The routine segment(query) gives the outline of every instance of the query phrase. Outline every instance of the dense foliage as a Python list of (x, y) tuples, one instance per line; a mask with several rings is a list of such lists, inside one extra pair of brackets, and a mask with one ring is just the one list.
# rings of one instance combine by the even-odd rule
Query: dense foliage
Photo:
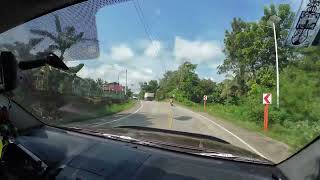
[(144, 95), (146, 92), (151, 93), (156, 93), (157, 89), (159, 88), (158, 83), (156, 80), (150, 80), (152, 81), (141, 83), (140, 82), (141, 91), (140, 89), (139, 98), (142, 99), (143, 99)]
[[(223, 64), (218, 67), (219, 73), (227, 74), (226, 79), (219, 83), (214, 82), (208, 79), (201, 79), (195, 72), (197, 65), (189, 62), (184, 62), (176, 71), (169, 71), (165, 73), (163, 78), (159, 80), (159, 88), (155, 91), (159, 100), (166, 99), (174, 95), (175, 99), (187, 105), (193, 106), (197, 103), (201, 102), (203, 95), (208, 95), (208, 102), (212, 111), (221, 116), (230, 119), (234, 119), (241, 124), (248, 125), (252, 128), (260, 131), (262, 126), (263, 116), (262, 93), (270, 92), (274, 94), (270, 112), (270, 128), (269, 135), (284, 141), (295, 148), (300, 147), (319, 134), (320, 128), (320, 111), (318, 107), (320, 104), (320, 63), (319, 59), (320, 55), (320, 48), (316, 47), (314, 48), (294, 49), (284, 46), (283, 42), (286, 38), (293, 19), (293, 15), (288, 4), (282, 4), (278, 6), (272, 5), (264, 8), (264, 14), (258, 22), (246, 22), (239, 18), (234, 18), (231, 24), (231, 30), (225, 31), (224, 46), (224, 50), (225, 58)], [(272, 22), (275, 24), (277, 36), (278, 46), (280, 73), (280, 109), (276, 108), (276, 98), (275, 49)]]

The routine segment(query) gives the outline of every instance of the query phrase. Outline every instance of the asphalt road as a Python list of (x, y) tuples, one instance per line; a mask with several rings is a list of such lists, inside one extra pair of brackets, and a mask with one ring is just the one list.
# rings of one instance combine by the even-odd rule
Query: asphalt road
[(177, 105), (172, 106), (167, 102), (145, 101), (137, 102), (136, 107), (114, 115), (79, 123), (72, 123), (73, 126), (92, 128), (99, 129), (107, 126), (110, 127), (129, 125), (136, 126), (143, 126), (166, 129), (170, 129), (180, 131), (184, 131), (209, 135), (222, 139), (234, 145), (251, 151), (276, 163), (280, 162), (285, 159), (290, 155), (288, 146), (280, 142), (276, 141), (261, 134), (252, 132), (236, 126), (229, 122), (220, 120), (202, 113), (197, 113)]

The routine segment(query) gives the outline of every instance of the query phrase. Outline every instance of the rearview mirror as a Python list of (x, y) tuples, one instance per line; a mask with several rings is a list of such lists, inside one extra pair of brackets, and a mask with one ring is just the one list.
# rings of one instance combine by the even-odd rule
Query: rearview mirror
[(1, 52), (0, 59), (0, 93), (7, 92), (15, 89), (17, 85), (17, 71), (18, 67), (21, 70), (26, 70), (36, 68), (47, 65), (49, 65), (55, 68), (63, 70), (69, 70), (69, 69), (66, 65), (59, 57), (52, 53), (51, 53), (44, 59), (40, 59), (28, 61), (22, 61), (18, 64), (16, 60), (14, 55), (10, 52)]
[(0, 59), (0, 93), (10, 91), (16, 88), (17, 78), (17, 62), (14, 55), (10, 52), (1, 52)]

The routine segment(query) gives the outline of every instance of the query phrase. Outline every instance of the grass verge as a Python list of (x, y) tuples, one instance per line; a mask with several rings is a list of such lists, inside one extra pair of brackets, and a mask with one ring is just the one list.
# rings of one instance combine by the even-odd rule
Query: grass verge
[[(246, 114), (246, 112), (249, 110), (244, 107), (232, 105), (222, 105), (208, 104), (206, 108), (206, 113), (220, 119), (229, 121), (238, 126), (258, 133), (272, 138), (280, 141), (286, 144), (290, 147), (289, 151), (293, 153), (301, 148), (307, 144), (310, 140), (303, 139), (300, 130), (289, 128), (284, 127), (279, 124), (269, 124), (269, 130), (266, 132), (263, 131), (263, 113), (261, 116), (261, 123), (259, 124), (251, 119), (250, 120)], [(203, 105), (191, 102), (178, 102), (178, 104), (197, 112), (204, 112)], [(308, 131), (307, 129), (304, 131)]]
[[(62, 116), (63, 118), (57, 122), (59, 125), (68, 123), (77, 122), (81, 122), (93, 119), (111, 115), (131, 108), (136, 104), (136, 101), (129, 100), (128, 102), (121, 103), (117, 104), (105, 105), (101, 105), (97, 107), (97, 105), (92, 106), (94, 105), (87, 104), (87, 107), (82, 111), (88, 111), (89, 109), (89, 113), (79, 114), (68, 113), (64, 113)], [(82, 110), (80, 109), (79, 109), (80, 111)]]

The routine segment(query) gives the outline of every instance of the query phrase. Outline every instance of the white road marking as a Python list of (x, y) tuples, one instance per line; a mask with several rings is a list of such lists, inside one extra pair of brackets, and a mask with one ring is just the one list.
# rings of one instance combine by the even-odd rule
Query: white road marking
[(233, 136), (237, 139), (242, 143), (252, 150), (254, 152), (260, 156), (267, 159), (265, 156), (264, 156), (258, 151), (250, 145), (247, 143), (242, 139), (230, 131), (225, 128), (219, 124), (208, 118), (202, 115), (197, 113), (185, 108), (178, 106), (178, 107), (187, 111), (189, 111), (197, 115), (198, 115), (203, 118), (207, 120), (211, 123), (225, 131)]
[(110, 121), (97, 124), (96, 124), (91, 127), (96, 127), (107, 124), (122, 120), (123, 119), (127, 118), (135, 114), (143, 108), (143, 104), (140, 100), (140, 106), (137, 110), (130, 114), (114, 120)]

